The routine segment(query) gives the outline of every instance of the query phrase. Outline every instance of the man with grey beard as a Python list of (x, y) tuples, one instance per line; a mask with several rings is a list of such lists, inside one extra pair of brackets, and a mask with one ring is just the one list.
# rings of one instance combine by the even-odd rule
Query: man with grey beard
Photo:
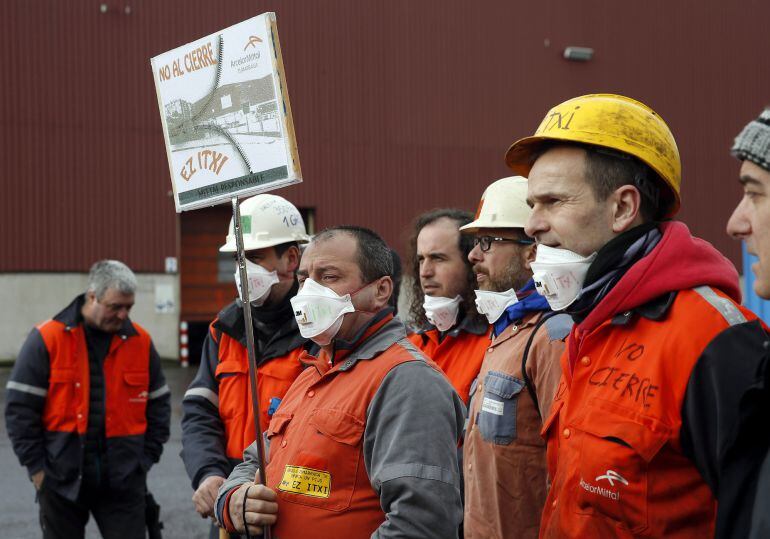
[(564, 348), (564, 341), (573, 323), (567, 315), (552, 315), (547, 302), (535, 289), (530, 265), (535, 259), (536, 245), (522, 230), (531, 211), (526, 203), (527, 179), (520, 177), (502, 179), (490, 184), (482, 197), (476, 220), (462, 227), (460, 232), (474, 235), (474, 247), (468, 256), (478, 281), (476, 306), (493, 326), (492, 341), (484, 357), (475, 390), (472, 395), (464, 449), (465, 507), (464, 538), (501, 539), (511, 537), (537, 537), (547, 486), (545, 444), (540, 435), (542, 417), (547, 415), (561, 376), (559, 360)]

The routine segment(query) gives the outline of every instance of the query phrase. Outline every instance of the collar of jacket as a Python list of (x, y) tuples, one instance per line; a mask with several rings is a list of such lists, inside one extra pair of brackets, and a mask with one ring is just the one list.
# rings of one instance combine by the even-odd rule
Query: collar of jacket
[(577, 339), (571, 339), (570, 354), (577, 353), (576, 346), (583, 334), (589, 332), (619, 313), (625, 313), (671, 292), (707, 285), (722, 291), (735, 301), (740, 303), (740, 292), (737, 272), (731, 263), (709, 243), (691, 235), (686, 225), (677, 221), (660, 222), (661, 239), (653, 250), (630, 267), (625, 274), (575, 329)]
[(550, 308), (546, 299), (538, 293), (535, 287), (534, 279), (530, 278), (525, 285), (515, 292), (520, 301), (505, 309), (497, 321), (492, 324), (492, 336), (501, 335), (506, 328), (519, 322), (525, 318), (528, 313), (533, 312), (549, 312)]
[(654, 321), (660, 320), (664, 318), (676, 298), (677, 291), (673, 291), (662, 295), (640, 306), (625, 312), (615, 315), (611, 322), (614, 325), (626, 325), (633, 319), (635, 314)]
[[(282, 353), (288, 350), (292, 350), (309, 342), (300, 335), (289, 299), (297, 294), (297, 282), (287, 294), (284, 299), (276, 308), (271, 310), (275, 315), (275, 320), (284, 319), (276, 333), (267, 341), (274, 342), (288, 340)], [(245, 348), (246, 339), (242, 304), (237, 298), (220, 311), (213, 323), (213, 327), (241, 343)], [(252, 315), (256, 321), (255, 311), (266, 310), (262, 307), (252, 309)]]
[(507, 326), (499, 335), (491, 337), (491, 341), (490, 346), (493, 347), (497, 346), (513, 337), (516, 334), (520, 333), (524, 329), (535, 325), (539, 321), (541, 317), (549, 311), (533, 311), (528, 313), (516, 324), (512, 323)]
[[(75, 327), (84, 323), (84, 321), (81, 310), (85, 302), (85, 294), (80, 294), (66, 307), (52, 319), (65, 325), (65, 330), (69, 331)], [(126, 318), (121, 328), (115, 334), (124, 339), (129, 337), (138, 335), (138, 332), (133, 325), (129, 318)]]
[[(472, 316), (468, 314), (465, 314), (460, 322), (445, 332), (443, 332), (443, 336), (457, 337), (462, 332), (464, 332), (476, 335), (485, 335), (489, 330), (489, 324), (479, 315)], [(425, 327), (417, 330), (414, 332), (421, 335), (430, 331), (436, 331), (440, 334), (435, 326), (429, 324)]]
[(594, 261), (590, 266), (579, 296), (576, 301), (565, 310), (572, 317), (575, 324), (579, 324), (585, 320), (597, 305), (612, 291), (614, 287), (635, 264), (649, 254), (661, 240), (661, 233), (655, 222), (649, 222), (637, 226), (622, 233), (600, 248)]
[[(398, 341), (406, 338), (406, 327), (400, 319), (393, 316), (393, 309), (389, 307), (379, 311), (367, 325), (361, 329), (351, 342), (339, 340), (334, 340), (333, 359), (333, 365), (339, 365), (338, 370), (343, 371), (351, 370), (359, 360), (370, 360), (385, 351)], [(313, 366), (322, 374), (329, 370), (328, 356), (320, 350), (316, 357), (309, 354), (302, 361)]]

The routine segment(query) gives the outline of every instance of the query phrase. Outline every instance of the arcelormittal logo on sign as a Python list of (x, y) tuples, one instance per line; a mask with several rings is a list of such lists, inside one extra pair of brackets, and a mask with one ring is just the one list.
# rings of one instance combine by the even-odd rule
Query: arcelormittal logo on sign
[(245, 51), (250, 47), (257, 49), (256, 48), (257, 43), (261, 43), (262, 39), (257, 36), (250, 36), (250, 37), (243, 50)]

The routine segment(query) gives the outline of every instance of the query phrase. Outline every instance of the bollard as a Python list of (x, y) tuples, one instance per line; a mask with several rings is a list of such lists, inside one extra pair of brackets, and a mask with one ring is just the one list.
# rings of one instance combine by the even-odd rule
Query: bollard
[(181, 321), (180, 324), (179, 338), (180, 340), (180, 350), (179, 354), (181, 367), (185, 368), (189, 367), (188, 330), (188, 323), (185, 321)]

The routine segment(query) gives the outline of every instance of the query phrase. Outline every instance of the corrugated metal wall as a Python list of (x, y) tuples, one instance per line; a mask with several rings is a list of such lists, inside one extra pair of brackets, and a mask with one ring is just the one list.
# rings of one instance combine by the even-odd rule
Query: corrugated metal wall
[[(371, 226), (397, 247), (403, 246), (405, 226), (416, 213), (437, 206), (475, 207), (484, 186), (507, 173), (501, 157), (512, 140), (532, 132), (550, 105), (577, 94), (600, 91), (625, 93), (650, 104), (668, 121), (678, 139), (684, 163), (683, 219), (737, 262), (740, 248), (724, 236), (724, 224), (738, 195), (737, 166), (727, 154), (733, 135), (770, 100), (770, 58), (766, 46), (770, 4), (766, 0), (641, 2), (543, 0), (539, 2), (375, 1), (350, 0), (289, 2), (173, 0), (104, 1), (6, 0), (0, 4), (4, 66), (0, 115), (4, 163), (0, 271), (84, 270), (96, 257), (119, 256), (139, 271), (163, 271), (163, 257), (177, 255), (177, 222), (168, 193), (170, 185), (149, 61), (150, 57), (264, 11), (277, 11), (305, 183), (281, 192), (300, 206), (315, 207), (318, 228), (343, 221)], [(594, 47), (594, 60), (584, 64), (568, 63), (560, 55), (568, 44)]]
[(176, 255), (176, 222), (172, 201), (168, 196), (169, 182), (148, 58), (165, 35), (161, 21), (155, 22), (138, 7), (130, 16), (111, 11), (101, 15), (98, 2), (80, 0), (71, 2), (10, 0), (0, 3), (1, 37), (4, 62), (0, 119), (3, 142), (3, 181), (0, 271), (85, 271), (96, 258), (111, 257), (123, 259), (137, 271), (164, 271), (164, 257)]

